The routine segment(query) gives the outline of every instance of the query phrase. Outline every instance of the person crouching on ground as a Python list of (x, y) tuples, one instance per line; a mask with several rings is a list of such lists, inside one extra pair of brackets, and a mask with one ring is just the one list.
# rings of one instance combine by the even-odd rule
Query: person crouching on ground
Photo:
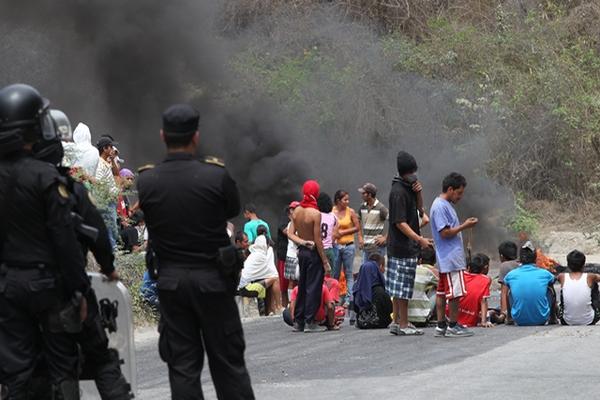
[(391, 301), (385, 290), (385, 280), (383, 275), (384, 269), (385, 257), (377, 253), (372, 253), (366, 262), (361, 266), (356, 280), (353, 287), (354, 309), (356, 313), (357, 317), (356, 327), (362, 329), (381, 328), (385, 328), (389, 326), (391, 322), (391, 315), (393, 308)]
[(511, 314), (513, 319), (516, 324), (521, 326), (544, 325), (547, 323), (555, 323), (556, 317), (555, 313), (556, 297), (552, 286), (555, 280), (554, 275), (547, 270), (539, 268), (535, 265), (536, 259), (536, 250), (531, 242), (526, 242), (520, 251), (520, 261), (522, 265), (508, 273), (504, 279), (509, 291), (509, 297), (511, 308)]
[(273, 313), (279, 313), (281, 309), (281, 297), (279, 285), (279, 279), (274, 260), (274, 256), (272, 248), (267, 244), (267, 236), (261, 233), (256, 239), (254, 244), (250, 246), (250, 256), (245, 260), (238, 289), (242, 289), (251, 284), (259, 283), (267, 289), (266, 310), (266, 315)]
[(322, 330), (315, 318), (321, 301), (324, 276), (331, 273), (331, 267), (325, 254), (321, 237), (321, 215), (317, 205), (320, 188), (318, 182), (309, 179), (303, 186), (303, 199), (300, 205), (294, 211), (292, 218), (294, 229), (298, 235), (288, 230), (288, 237), (293, 240), (302, 242), (298, 249), (299, 270), (298, 293), (296, 300), (294, 312), (294, 330), (298, 332), (317, 332)]
[(436, 261), (435, 250), (432, 248), (421, 249), (420, 259), (417, 267), (413, 292), (413, 296), (409, 302), (408, 315), (409, 322), (414, 324), (417, 327), (426, 327), (433, 315), (435, 309), (436, 291), (438, 285), (439, 277), (438, 271), (435, 267)]
[[(336, 318), (335, 309), (335, 293), (324, 283), (322, 286), (321, 303), (315, 315), (314, 320), (320, 327), (325, 327), (329, 330), (339, 330), (343, 319)], [(286, 308), (283, 312), (283, 319), (285, 323), (291, 326), (294, 326), (294, 314), (299, 287), (297, 285), (292, 291), (290, 295), (290, 301), (289, 308)]]
[(490, 261), (489, 257), (484, 254), (476, 254), (468, 264), (467, 270), (464, 274), (464, 278), (466, 289), (466, 294), (460, 298), (459, 311), (457, 321), (461, 325), (469, 327), (480, 326), (485, 328), (494, 326), (487, 318), (488, 310), (488, 299), (490, 295), (491, 278), (487, 276)]
[(583, 272), (586, 261), (586, 256), (581, 252), (577, 250), (573, 250), (567, 256), (567, 262), (570, 272), (566, 273), (562, 273), (557, 277), (561, 285), (561, 302), (559, 312), (560, 320), (563, 325), (595, 325), (600, 318), (598, 283), (600, 282), (600, 275), (596, 274)]

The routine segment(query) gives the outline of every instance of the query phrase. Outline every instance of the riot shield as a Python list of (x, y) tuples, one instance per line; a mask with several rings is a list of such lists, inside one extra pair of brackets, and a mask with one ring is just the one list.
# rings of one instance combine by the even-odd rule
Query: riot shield
[[(115, 305), (117, 310), (116, 325), (116, 331), (111, 333), (109, 328), (107, 331), (109, 338), (109, 347), (118, 350), (121, 361), (121, 371), (131, 386), (132, 393), (136, 395), (137, 389), (134, 334), (134, 327), (131, 300), (127, 288), (120, 282), (108, 282), (105, 277), (99, 273), (88, 273), (91, 279), (92, 287), (94, 290), (99, 303), (109, 305)], [(80, 385), (82, 393), (82, 400), (96, 400), (100, 398), (93, 381), (81, 381)]]

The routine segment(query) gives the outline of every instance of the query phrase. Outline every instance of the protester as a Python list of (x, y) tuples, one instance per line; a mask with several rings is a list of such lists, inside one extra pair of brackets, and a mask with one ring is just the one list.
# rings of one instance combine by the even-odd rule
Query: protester
[(140, 241), (138, 231), (135, 226), (131, 224), (129, 218), (120, 218), (119, 222), (120, 224), (120, 232), (119, 236), (123, 245), (123, 249), (126, 253), (137, 252), (140, 250)]
[(142, 297), (154, 310), (158, 310), (160, 304), (158, 295), (157, 282), (151, 278), (149, 272), (145, 271), (143, 275), (143, 279), (142, 284), (140, 288), (140, 293)]
[(248, 257), (249, 253), (249, 246), (250, 246), (248, 238), (246, 234), (242, 231), (238, 231), (235, 235), (234, 240), (235, 241), (235, 245), (237, 248), (242, 250), (245, 257), (246, 258)]
[(508, 273), (520, 265), (517, 260), (518, 254), (518, 249), (516, 244), (511, 241), (505, 241), (500, 244), (498, 249), (499, 253), (499, 257), (501, 262), (499, 270), (498, 282), (501, 286), (500, 309), (500, 313), (498, 322), (504, 322), (508, 324), (512, 324), (512, 319), (510, 315), (510, 308), (508, 292), (508, 288), (505, 283), (505, 278)]
[(385, 263), (385, 257), (378, 253), (372, 253), (367, 261), (361, 265), (358, 275), (353, 288), (354, 310), (357, 315), (356, 327), (360, 329), (387, 328), (391, 322), (391, 314), (393, 310), (392, 302), (386, 292), (385, 287), (385, 280), (383, 274)]
[(577, 250), (573, 250), (567, 256), (567, 264), (570, 272), (562, 273), (557, 277), (561, 285), (561, 289), (560, 320), (563, 325), (595, 325), (600, 319), (600, 301), (598, 289), (598, 284), (600, 281), (600, 275), (596, 274), (583, 272), (586, 261), (586, 256), (581, 252)]
[(103, 198), (102, 205), (99, 210), (103, 218), (108, 229), (109, 237), (114, 250), (116, 248), (118, 235), (117, 220), (117, 201), (120, 191), (114, 173), (114, 153), (113, 149), (114, 143), (111, 139), (104, 137), (97, 142), (97, 148), (100, 156), (95, 175), (96, 181), (95, 188), (98, 190), (94, 193), (100, 193)]
[[(290, 220), (284, 233), (288, 236), (288, 245), (286, 253), (286, 261), (284, 267), (284, 277), (288, 282), (287, 293), (289, 298), (293, 289), (297, 284), (299, 277), (299, 271), (298, 248), (299, 245), (303, 245), (304, 241), (297, 237), (297, 233), (292, 220)], [(298, 202), (292, 202), (290, 205), (290, 218), (292, 218), (293, 211), (301, 204)]]
[(117, 215), (122, 218), (129, 218), (133, 215), (130, 211), (131, 204), (127, 192), (134, 187), (135, 176), (131, 170), (125, 168), (120, 170), (119, 174), (120, 180), (119, 182), (121, 191), (120, 191), (117, 202)]
[(335, 239), (338, 235), (339, 228), (337, 218), (332, 211), (333, 205), (331, 198), (325, 193), (321, 193), (317, 201), (318, 206), (321, 213), (321, 234), (324, 250), (331, 266), (335, 264), (335, 252), (333, 248)]
[(279, 224), (277, 232), (276, 249), (276, 261), (282, 299), (282, 304), (285, 309), (289, 303), (288, 288), (290, 285), (289, 279), (285, 277), (285, 267), (288, 249), (290, 241), (287, 236), (287, 232), (291, 219), (291, 213), (299, 203), (295, 201), (285, 207), (284, 212)]
[[(349, 206), (350, 201), (348, 192), (339, 189), (334, 196), (334, 204), (333, 213), (337, 217), (339, 225), (337, 242), (334, 248), (336, 261), (333, 266), (332, 277), (339, 280), (342, 272), (344, 276), (347, 290), (347, 294), (343, 302), (352, 303), (353, 274), (353, 270), (355, 254), (355, 245), (354, 238), (357, 233), (359, 242), (363, 241), (362, 234), (356, 212)], [(348, 307), (350, 317), (350, 321), (353, 321), (353, 308), (351, 304)]]
[[(458, 203), (462, 199), (467, 183), (465, 178), (460, 174), (453, 172), (444, 178), (442, 185), (442, 194), (434, 200), (430, 211), (431, 217), (431, 227), (434, 239), (436, 254), (440, 276), (437, 293), (436, 306), (438, 324), (435, 331), (435, 337), (461, 337), (472, 336), (473, 332), (457, 322), (460, 298), (466, 294), (464, 279), (464, 270), (466, 266), (466, 260), (461, 232), (475, 226), (479, 220), (475, 218), (469, 218), (461, 224), (453, 205)], [(445, 318), (445, 312), (447, 300), (449, 309), (449, 320), (448, 325)]]
[(244, 231), (248, 237), (250, 244), (253, 244), (257, 236), (257, 230), (258, 226), (262, 225), (267, 228), (267, 236), (270, 240), (271, 236), (269, 226), (266, 222), (259, 218), (257, 214), (257, 209), (255, 205), (249, 202), (244, 208), (244, 217), (248, 220), (244, 226)]
[(362, 262), (365, 263), (371, 253), (376, 252), (385, 257), (386, 251), (387, 234), (385, 232), (385, 223), (388, 217), (388, 209), (376, 198), (377, 188), (373, 183), (367, 183), (357, 190), (361, 193), (363, 202), (359, 210), (358, 214), (362, 235), (362, 241), (359, 240), (359, 246), (362, 251)]
[[(341, 322), (344, 320), (336, 318), (334, 297), (327, 285), (323, 284), (322, 286), (321, 299), (320, 305), (315, 315), (314, 320), (319, 326), (325, 327), (329, 330), (339, 330)], [(297, 285), (292, 291), (290, 297), (290, 303), (289, 308), (286, 308), (283, 312), (283, 319), (286, 324), (293, 327), (295, 321), (294, 316), (299, 287)]]
[(254, 244), (250, 246), (250, 256), (245, 260), (238, 289), (241, 289), (252, 283), (259, 283), (267, 289), (266, 314), (279, 313), (281, 309), (281, 300), (278, 274), (275, 266), (273, 249), (267, 243), (267, 237), (264, 235), (259, 235), (256, 239)]
[(145, 216), (142, 210), (138, 210), (132, 215), (132, 220), (137, 230), (140, 249), (140, 251), (144, 251), (147, 249), (149, 237), (147, 228), (145, 222)]
[(97, 168), (99, 161), (99, 154), (97, 148), (92, 145), (91, 138), (91, 133), (89, 127), (85, 124), (80, 122), (75, 129), (73, 136), (73, 140), (75, 144), (72, 157), (73, 166), (81, 167), (86, 175), (89, 177), (95, 177)]
[(313, 180), (308, 180), (303, 186), (303, 199), (300, 205), (294, 211), (292, 218), (293, 228), (288, 233), (289, 238), (301, 244), (298, 250), (299, 270), (298, 293), (294, 311), (294, 331), (317, 332), (321, 330), (315, 318), (320, 304), (324, 276), (331, 273), (329, 262), (324, 252), (320, 231), (321, 223), (321, 214), (318, 210), (317, 201), (320, 190), (319, 184)]
[(550, 322), (555, 322), (555, 294), (552, 286), (555, 280), (554, 275), (547, 270), (539, 268), (535, 265), (536, 259), (536, 249), (530, 242), (526, 242), (520, 252), (520, 261), (522, 265), (508, 273), (504, 280), (509, 290), (509, 294), (512, 318), (516, 324), (521, 326), (536, 325), (543, 325)]
[(423, 331), (410, 324), (408, 320), (408, 304), (413, 295), (414, 283), (420, 249), (432, 246), (432, 241), (421, 236), (420, 231), (418, 196), (417, 192), (422, 189), (415, 174), (418, 168), (415, 158), (407, 152), (400, 151), (397, 156), (397, 167), (398, 175), (393, 181), (389, 199), (389, 236), (387, 252), (389, 257), (386, 273), (386, 288), (388, 293), (393, 299), (394, 320), (390, 325), (390, 333), (398, 336), (422, 335)]
[(435, 308), (436, 296), (436, 289), (439, 281), (437, 269), (435, 267), (436, 261), (434, 248), (426, 248), (421, 250), (420, 254), (420, 258), (417, 266), (413, 291), (413, 295), (409, 302), (408, 309), (408, 321), (418, 327), (426, 327), (429, 322), (432, 318)]
[(466, 292), (464, 296), (460, 298), (458, 321), (459, 325), (470, 327), (479, 326), (487, 328), (494, 326), (488, 319), (488, 299), (490, 296), (490, 288), (492, 281), (487, 275), (489, 268), (490, 258), (484, 254), (476, 254), (468, 264), (464, 277)]

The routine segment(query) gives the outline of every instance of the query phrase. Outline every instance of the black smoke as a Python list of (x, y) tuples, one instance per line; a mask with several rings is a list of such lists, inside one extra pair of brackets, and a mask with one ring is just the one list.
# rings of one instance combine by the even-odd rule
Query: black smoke
[[(274, 217), (287, 202), (296, 198), (305, 178), (317, 178), (329, 194), (340, 188), (349, 191), (354, 206), (358, 206), (358, 187), (369, 180), (380, 188), (380, 198), (385, 204), (395, 169), (395, 154), (402, 149), (416, 155), (426, 193), (427, 207), (440, 190), (442, 177), (453, 170), (465, 174), (469, 182), (467, 196), (459, 208), (461, 218), (473, 215), (483, 219), (474, 236), (476, 246), (492, 249), (505, 234), (501, 226), (513, 207), (511, 194), (486, 178), (485, 169), (491, 142), (503, 129), (493, 114), (474, 104), (456, 101), (465, 95), (445, 82), (431, 81), (393, 69), (401, 54), (390, 52), (387, 45), (368, 27), (350, 22), (328, 5), (319, 6), (306, 13), (290, 7), (244, 24), (240, 29), (223, 30), (223, 1), (174, 0), (170, 1), (121, 0), (4, 0), (0, 6), (0, 85), (18, 81), (32, 83), (69, 115), (74, 125), (80, 120), (90, 125), (94, 139), (107, 132), (117, 138), (128, 167), (159, 161), (164, 151), (158, 135), (161, 111), (173, 102), (191, 101), (200, 109), (202, 152), (224, 158), (242, 193), (243, 201), (258, 203), (261, 214)], [(256, 70), (244, 68), (249, 58), (259, 60), (266, 71), (284, 60), (308, 58), (307, 73), (294, 93), (274, 90)], [(235, 10), (236, 0), (229, 0), (229, 10)]]

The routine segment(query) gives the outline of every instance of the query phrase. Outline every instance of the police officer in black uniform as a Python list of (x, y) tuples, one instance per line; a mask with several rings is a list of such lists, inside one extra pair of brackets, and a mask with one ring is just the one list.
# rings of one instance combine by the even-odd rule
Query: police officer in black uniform
[(159, 268), (158, 284), (161, 312), (159, 348), (160, 356), (168, 365), (173, 400), (190, 399), (203, 399), (200, 379), (205, 349), (208, 356), (210, 369), (218, 398), (229, 400), (254, 398), (244, 358), (245, 342), (237, 306), (234, 300), (235, 274), (226, 273), (219, 252), (230, 248), (231, 243), (226, 231), (227, 220), (238, 215), (240, 211), (239, 194), (235, 183), (219, 160), (212, 158), (198, 160), (194, 158), (199, 138), (198, 127), (199, 113), (190, 105), (173, 105), (164, 112), (161, 136), (167, 147), (167, 157), (161, 164), (142, 173), (137, 181), (140, 206), (145, 215), (149, 235)]
[(28, 387), (40, 349), (44, 352), (51, 380), (58, 399), (79, 399), (78, 372), (78, 353), (75, 340), (67, 333), (81, 331), (81, 320), (85, 319), (85, 294), (89, 288), (89, 282), (84, 271), (85, 261), (79, 248), (70, 213), (72, 206), (66, 183), (52, 164), (35, 159), (32, 154), (40, 144), (57, 137), (48, 109), (50, 103), (30, 86), (18, 84), (0, 89), (0, 326), (0, 368), (11, 400), (28, 398)]
[[(84, 363), (81, 379), (94, 379), (102, 400), (128, 400), (134, 397), (130, 391), (130, 386), (121, 372), (119, 355), (117, 351), (108, 347), (109, 342), (102, 319), (97, 299), (94, 291), (91, 287), (86, 294), (87, 306), (87, 317), (83, 324), (81, 332), (74, 335), (75, 340), (80, 345)], [(87, 257), (88, 249), (92, 252), (100, 267), (102, 273), (111, 281), (119, 280), (119, 276), (114, 266), (114, 256), (107, 229), (103, 219), (94, 204), (91, 196), (83, 184), (74, 180), (69, 174), (69, 168), (58, 166), (58, 171), (67, 183), (67, 188), (73, 201), (72, 215), (83, 255)], [(61, 164), (64, 154), (62, 142), (58, 139), (51, 141), (47, 141), (37, 146), (33, 154), (35, 158), (57, 165)], [(57, 131), (61, 131), (67, 125), (71, 126), (65, 114), (60, 113), (62, 119), (57, 121), (53, 116)], [(40, 385), (38, 392), (43, 391), (44, 386)], [(54, 109), (51, 114), (59, 114)]]

